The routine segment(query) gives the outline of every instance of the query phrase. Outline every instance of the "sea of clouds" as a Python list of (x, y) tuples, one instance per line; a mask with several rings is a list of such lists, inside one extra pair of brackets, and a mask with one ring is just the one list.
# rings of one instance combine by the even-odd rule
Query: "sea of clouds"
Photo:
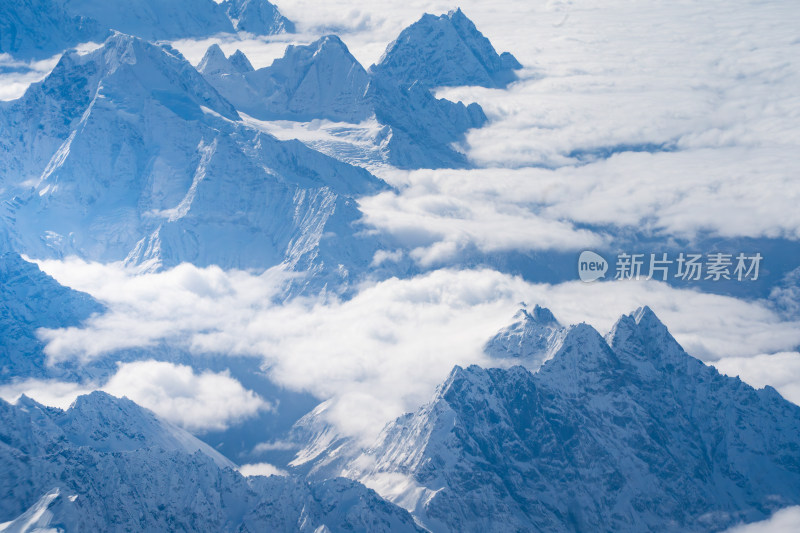
[[(396, 236), (420, 265), (455, 264), (462, 250), (473, 247), (486, 252), (517, 250), (577, 250), (604, 245), (616, 232), (632, 228), (667, 240), (708, 236), (800, 239), (800, 95), (800, 3), (773, 1), (508, 1), (501, 4), (468, 0), (458, 4), (500, 51), (511, 51), (525, 67), (509, 90), (442, 88), (438, 96), (481, 103), (491, 121), (486, 127), (470, 132), (462, 148), (480, 168), (472, 170), (375, 170), (397, 189), (359, 201), (369, 226)], [(533, 284), (489, 269), (440, 269), (415, 277), (364, 284), (352, 299), (303, 298), (279, 305), (272, 303), (284, 275), (275, 269), (259, 274), (182, 265), (166, 272), (140, 275), (119, 266), (68, 260), (39, 262), (42, 268), (64, 284), (90, 293), (111, 309), (79, 328), (41, 331), (50, 360), (87, 362), (117, 350), (175, 344), (195, 354), (226, 354), (256, 358), (276, 383), (334, 401), (330, 420), (349, 435), (371, 435), (385, 422), (427, 400), (454, 364), (486, 363), (482, 344), (509, 320), (522, 301), (549, 307), (564, 325), (585, 321), (605, 333), (620, 315), (649, 304), (689, 353), (757, 386), (773, 385), (790, 400), (800, 403), (800, 321), (777, 314), (766, 302), (709, 294), (653, 282)], [(0, 391), (7, 398), (25, 392), (46, 403), (65, 405), (78, 393), (98, 387), (130, 398), (197, 433), (229, 426), (274, 406), (224, 372), (197, 371), (185, 365), (160, 361), (157, 352), (148, 360), (122, 364), (106, 383), (21, 382)], [(326, 33), (338, 33), (365, 67), (378, 61), (387, 44), (424, 12), (442, 14), (456, 5), (438, 1), (379, 2), (287, 0), (277, 3), (284, 14), (298, 23), (298, 35), (263, 38), (241, 36), (172, 43), (195, 65), (214, 41), (228, 53), (241, 48), (257, 68), (270, 64), (290, 42), (307, 43)], [(29, 73), (3, 73), (1, 99), (13, 98), (53, 66), (53, 61), (32, 64)], [(401, 252), (387, 250), (378, 260), (395, 260)]]

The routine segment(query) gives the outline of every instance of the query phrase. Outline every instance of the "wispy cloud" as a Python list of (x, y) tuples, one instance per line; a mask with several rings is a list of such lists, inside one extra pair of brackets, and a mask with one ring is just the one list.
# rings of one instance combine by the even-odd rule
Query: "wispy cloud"
[(725, 531), (725, 533), (794, 533), (797, 529), (797, 524), (800, 523), (800, 506), (792, 506), (780, 510), (774, 513), (769, 519), (758, 522), (736, 526)]

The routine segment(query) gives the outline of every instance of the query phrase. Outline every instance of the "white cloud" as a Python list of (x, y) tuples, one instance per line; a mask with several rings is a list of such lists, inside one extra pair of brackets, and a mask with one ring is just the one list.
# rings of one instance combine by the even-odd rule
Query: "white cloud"
[(727, 530), (726, 533), (793, 533), (797, 531), (797, 527), (800, 522), (800, 506), (792, 506), (780, 510), (774, 513), (769, 519), (758, 522), (736, 526)]
[(736, 357), (724, 358), (714, 362), (714, 366), (721, 372), (731, 376), (738, 376), (751, 385), (757, 387), (768, 385), (777, 388), (785, 398), (800, 405), (800, 352), (782, 352), (773, 354), (763, 354), (750, 357)]
[(63, 382), (55, 380), (47, 380), (29, 379), (0, 386), (0, 398), (12, 403), (16, 402), (23, 394), (44, 405), (65, 409), (69, 408), (78, 396), (90, 393), (97, 388), (92, 385), (70, 382)]
[[(48, 344), (45, 351), (51, 364), (64, 359), (90, 360), (110, 351), (134, 347), (149, 347), (162, 340), (184, 339), (187, 331), (193, 332), (223, 328), (226, 321), (242, 325), (255, 307), (261, 307), (274, 297), (286, 275), (278, 269), (271, 269), (257, 276), (238, 271), (225, 272), (216, 266), (200, 269), (186, 263), (164, 272), (140, 276), (118, 264), (104, 265), (69, 259), (63, 262), (57, 261), (39, 262), (41, 267), (64, 284), (73, 288), (81, 287), (116, 311), (91, 319), (92, 329), (70, 328), (62, 330), (56, 335), (53, 331), (40, 330), (40, 335)], [(218, 313), (219, 307), (228, 310), (224, 316)]]
[(277, 450), (282, 451), (293, 450), (297, 448), (297, 444), (287, 441), (277, 440), (279, 441), (273, 441), (263, 442), (256, 445), (253, 449), (253, 453), (261, 453), (269, 451), (273, 451)]
[[(389, 192), (361, 199), (359, 203), (366, 223), (396, 236), (406, 246), (413, 249), (410, 255), (425, 267), (454, 258), (460, 250), (472, 244), (487, 252), (518, 249), (567, 250), (599, 247), (607, 241), (604, 237), (593, 232), (576, 228), (563, 218), (539, 216), (530, 204), (524, 204), (523, 191), (517, 191), (499, 184), (502, 179), (495, 175), (468, 174), (461, 171), (421, 171), (409, 175), (414, 184), (397, 193)], [(493, 183), (490, 187), (477, 183), (488, 177)]]
[(196, 374), (190, 366), (148, 360), (120, 364), (117, 371), (105, 384), (60, 382), (53, 380), (27, 380), (0, 386), (0, 397), (13, 403), (23, 394), (45, 405), (67, 409), (77, 397), (95, 390), (103, 390), (117, 397), (125, 396), (168, 421), (194, 433), (212, 430), (222, 430), (239, 421), (256, 415), (259, 411), (273, 409), (271, 405), (253, 392), (246, 389), (226, 372), (216, 373), (207, 371)]
[(246, 389), (226, 372), (216, 373), (207, 371), (197, 374), (191, 367), (149, 360), (121, 364), (118, 370), (103, 387), (106, 392), (119, 397), (126, 396), (138, 404), (153, 411), (165, 419), (190, 431), (223, 430), (234, 422), (256, 415), (258, 411), (273, 408), (270, 404), (251, 391)]
[[(95, 295), (110, 307), (110, 314), (90, 320), (84, 328), (47, 331), (48, 352), (55, 360), (80, 359), (131, 346), (138, 337), (143, 347), (158, 342), (177, 343), (196, 354), (213, 353), (261, 357), (270, 376), (283, 386), (311, 392), (321, 399), (334, 398), (328, 417), (348, 434), (366, 434), (378, 430), (384, 422), (423, 403), (455, 364), (487, 364), (481, 347), (500, 328), (507, 324), (521, 301), (548, 306), (564, 324), (586, 321), (605, 333), (619, 316), (645, 304), (650, 305), (689, 353), (711, 362), (795, 350), (800, 343), (800, 323), (784, 321), (764, 304), (670, 287), (656, 282), (609, 282), (586, 284), (578, 281), (554, 285), (525, 283), (522, 279), (489, 270), (440, 270), (409, 279), (394, 279), (364, 285), (351, 300), (302, 298), (276, 305), (269, 297), (277, 283), (270, 277), (183, 265), (168, 272), (136, 276), (117, 265), (100, 265), (73, 261), (40, 263), (44, 269), (63, 283)], [(163, 379), (145, 377), (159, 369), (149, 364), (120, 372), (105, 386), (120, 385), (114, 394), (124, 394), (189, 426), (194, 416), (228, 420), (240, 412), (223, 403), (225, 413), (215, 416), (213, 404), (204, 409), (204, 398), (218, 388), (219, 381), (188, 374), (188, 367), (165, 367)], [(198, 408), (184, 408), (180, 394), (199, 388), (209, 391), (192, 397)], [(777, 377), (791, 362), (778, 356), (765, 362)], [(257, 404), (242, 389), (233, 387), (241, 404), (253, 409)], [(773, 384), (789, 397), (799, 378)], [(232, 378), (221, 377), (222, 385)]]
[[(487, 252), (502, 250), (574, 250), (598, 247), (612, 238), (613, 228), (634, 228), (667, 238), (681, 237), (693, 240), (698, 233), (732, 237), (740, 236), (800, 239), (800, 212), (794, 207), (800, 203), (800, 189), (797, 185), (800, 165), (784, 148), (748, 149), (745, 158), (740, 150), (724, 148), (662, 154), (624, 153), (590, 165), (549, 170), (540, 168), (507, 169), (388, 171), (379, 175), (400, 187), (398, 192), (389, 192), (359, 200), (366, 223), (398, 237), (406, 246), (416, 249), (412, 256), (425, 265), (451, 258), (469, 244)], [(581, 224), (608, 228), (603, 232), (578, 229)]]
[(22, 96), (29, 85), (44, 79), (55, 66), (60, 58), (61, 54), (55, 56), (44, 60), (27, 62), (14, 60), (9, 54), (0, 54), (0, 101), (14, 100)]
[(244, 464), (239, 467), (239, 472), (243, 475), (248, 477), (251, 476), (288, 476), (287, 472), (269, 463), (255, 463), (251, 464)]

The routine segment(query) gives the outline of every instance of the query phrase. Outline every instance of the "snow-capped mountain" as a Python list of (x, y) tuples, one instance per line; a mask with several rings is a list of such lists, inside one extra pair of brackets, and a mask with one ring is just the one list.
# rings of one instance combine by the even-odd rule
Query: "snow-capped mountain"
[(236, 30), (261, 35), (269, 35), (281, 33), (295, 33), (294, 23), (282, 15), (276, 7), (267, 0), (226, 0), (221, 4)]
[(474, 85), (493, 88), (503, 88), (516, 79), (515, 71), (523, 66), (508, 52), (498, 55), (491, 43), (464, 14), (459, 8), (439, 17), (427, 13), (418, 21), (402, 31), (396, 40), (390, 44), (380, 62), (370, 68), (372, 74), (385, 77), (407, 86), (417, 83), (429, 88), (448, 86)]
[[(318, 448), (330, 441), (336, 453), (303, 450), (295, 463), (312, 462), (311, 476), (343, 475), (360, 480), (411, 511), (431, 531), (644, 531), (718, 531), (738, 522), (759, 520), (780, 507), (800, 503), (800, 408), (785, 400), (772, 388), (757, 390), (735, 378), (727, 377), (685, 353), (648, 307), (620, 319), (606, 340), (589, 325), (569, 326), (555, 354), (535, 374), (518, 365), (507, 369), (455, 368), (429, 404), (390, 423), (371, 447), (360, 450), (329, 435), (315, 443)], [(550, 313), (540, 309), (539, 319), (553, 324)], [(520, 349), (511, 342), (511, 358)]]
[[(402, 78), (395, 78), (392, 69), (377, 69), (372, 75), (364, 69), (338, 37), (330, 35), (304, 46), (289, 46), (284, 56), (267, 67), (253, 71), (245, 71), (232, 64), (232, 57), (227, 59), (217, 45), (212, 45), (197, 68), (214, 87), (240, 111), (261, 120), (282, 120), (305, 121), (320, 119), (352, 123), (358, 123), (374, 117), (383, 127), (384, 133), (378, 137), (384, 145), (387, 162), (401, 168), (468, 167), (466, 156), (452, 147), (463, 141), (467, 130), (483, 126), (488, 120), (479, 105), (474, 102), (468, 105), (435, 98), (430, 91), (430, 84), (408, 83)], [(404, 57), (411, 62), (420, 58)]]
[(23, 98), (0, 107), (0, 120), (17, 135), (1, 139), (0, 164), (9, 171), (4, 176), (19, 176), (19, 182), (3, 184), (17, 195), (6, 205), (6, 215), (16, 247), (35, 258), (73, 254), (100, 261), (122, 260), (151, 267), (168, 266), (187, 261), (203, 266), (215, 263), (226, 268), (265, 268), (278, 265), (324, 277), (335, 283), (368, 267), (379, 244), (374, 238), (357, 236), (360, 215), (354, 198), (386, 189), (386, 184), (362, 169), (339, 162), (294, 141), (285, 142), (244, 125), (236, 111), (178, 52), (118, 33), (97, 50), (87, 54), (67, 53), (46, 80), (30, 87)]
[(86, 294), (62, 286), (32, 263), (25, 261), (17, 253), (5, 252), (0, 254), (0, 282), (2, 286), (0, 293), (0, 369), (0, 384), (8, 383), (16, 377), (43, 377), (45, 362), (44, 345), (36, 335), (37, 329), (77, 326), (91, 315), (103, 311), (103, 306)]
[(90, 41), (103, 41), (108, 31), (94, 20), (77, 14), (67, 13), (60, 0), (14, 0), (0, 2), (0, 54), (9, 54), (18, 59), (41, 59), (50, 57), (78, 44)]
[(4, 531), (16, 531), (32, 524), (53, 531), (161, 531), (174, 530), (203, 531), (420, 531), (407, 512), (385, 501), (374, 492), (353, 481), (341, 478), (313, 484), (289, 477), (245, 477), (238, 473), (231, 462), (187, 433), (163, 421), (128, 400), (97, 392), (79, 398), (68, 411), (44, 407), (22, 396), (15, 406), (0, 399), (0, 454), (3, 474), (0, 478), (0, 520)]

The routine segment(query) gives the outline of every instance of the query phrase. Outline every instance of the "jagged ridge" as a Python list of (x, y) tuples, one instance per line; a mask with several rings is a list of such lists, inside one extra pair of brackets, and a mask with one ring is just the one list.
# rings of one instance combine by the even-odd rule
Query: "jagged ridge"
[(341, 473), (377, 487), (394, 486), (384, 494), (409, 509), (432, 531), (590, 531), (696, 531), (719, 530), (738, 522), (761, 520), (776, 508), (800, 503), (800, 409), (770, 388), (756, 390), (737, 379), (724, 376), (685, 353), (648, 307), (621, 318), (606, 340), (586, 323), (568, 328), (556, 351), (535, 374), (520, 366), (504, 369), (456, 368), (437, 391), (432, 402), (388, 425), (374, 444), (365, 450), (337, 441), (337, 459), (320, 455), (311, 477)]

